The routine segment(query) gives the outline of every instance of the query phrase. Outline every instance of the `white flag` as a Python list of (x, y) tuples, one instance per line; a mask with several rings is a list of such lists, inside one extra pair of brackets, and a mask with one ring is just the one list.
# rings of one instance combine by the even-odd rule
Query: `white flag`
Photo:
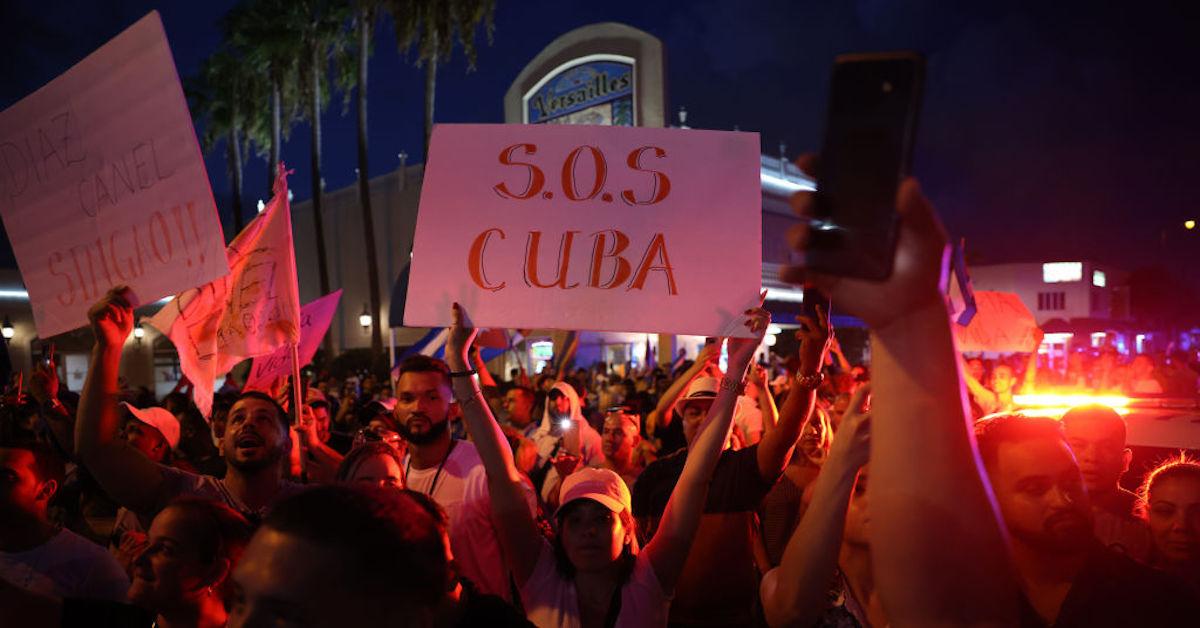
[(285, 172), (281, 164), (274, 184), (274, 196), (266, 209), (245, 228), (226, 249), (230, 275), (181, 293), (148, 321), (172, 340), (179, 354), (182, 373), (192, 382), (194, 402), (206, 418), (211, 414), (214, 381), (244, 359), (270, 353), (282, 346), (298, 343), (300, 338), (300, 306)]

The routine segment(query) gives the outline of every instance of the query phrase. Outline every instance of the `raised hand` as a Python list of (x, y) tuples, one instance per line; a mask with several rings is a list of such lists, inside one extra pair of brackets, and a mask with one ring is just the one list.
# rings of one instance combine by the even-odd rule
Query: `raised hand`
[(868, 462), (870, 447), (870, 416), (867, 406), (870, 384), (864, 384), (856, 389), (852, 397), (831, 445), (827, 464), (845, 464), (847, 469), (859, 469)]
[(30, 385), (30, 394), (40, 403), (45, 403), (53, 399), (57, 399), (60, 385), (54, 361), (52, 359), (48, 362), (38, 362), (33, 368)]
[(825, 362), (833, 337), (832, 328), (826, 310), (819, 305), (816, 308), (817, 319), (802, 315), (797, 318), (801, 328), (794, 335), (800, 342), (799, 356), (800, 362), (800, 374), (816, 374)]
[(88, 316), (90, 323), (99, 345), (108, 348), (121, 348), (132, 331), (134, 320), (132, 308), (128, 300), (129, 289), (125, 286), (116, 286), (109, 290), (106, 295), (89, 309)]
[(448, 331), (445, 353), (448, 365), (455, 370), (465, 370), (469, 364), (467, 353), (472, 344), (477, 332), (465, 308), (455, 302), (452, 306), (452, 323)]
[[(900, 219), (900, 231), (895, 255), (892, 275), (887, 280), (880, 282), (836, 276), (806, 269), (801, 266), (788, 266), (781, 270), (780, 277), (784, 280), (798, 285), (808, 281), (828, 295), (838, 307), (861, 319), (874, 329), (880, 329), (909, 312), (914, 311), (941, 299), (949, 258), (949, 249), (945, 231), (915, 179), (909, 178), (902, 182), (897, 191), (896, 206)], [(802, 217), (813, 216), (814, 196), (809, 192), (798, 192), (789, 199), (793, 210)], [(790, 245), (798, 251), (804, 251), (809, 241), (810, 227), (806, 222), (791, 227), (787, 235)], [(803, 169), (812, 164), (812, 159), (804, 157), (796, 163)]]
[(743, 324), (755, 335), (751, 338), (730, 337), (727, 342), (729, 359), (728, 374), (740, 380), (760, 344), (771, 321), (771, 314), (761, 307), (751, 309), (746, 311), (747, 318)]

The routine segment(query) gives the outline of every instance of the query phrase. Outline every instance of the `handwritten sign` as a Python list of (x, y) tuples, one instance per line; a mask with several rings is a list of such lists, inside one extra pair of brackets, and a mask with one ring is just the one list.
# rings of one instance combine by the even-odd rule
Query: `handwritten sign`
[[(300, 341), (297, 351), (300, 368), (311, 363), (336, 313), (342, 290), (339, 290), (304, 305), (300, 311)], [(244, 389), (251, 390), (269, 390), (274, 381), (286, 377), (292, 373), (291, 351), (289, 346), (283, 346), (271, 354), (254, 358)]]
[(658, 332), (717, 336), (749, 333), (739, 323), (743, 310), (757, 304), (761, 277), (761, 217), (759, 139), (751, 133), (595, 126), (534, 125), (440, 125), (435, 128), (421, 196), (404, 321), (409, 326), (447, 326), (452, 302), (463, 303), (479, 327), (536, 328)]
[(30, 297), (39, 336), (46, 338), (86, 324), (86, 310), (113, 285), (128, 284), (142, 303), (211, 281), (228, 273), (220, 224), (198, 144), (159, 15), (153, 11), (65, 73), (0, 114), (0, 210)]
[(214, 381), (245, 358), (268, 354), (282, 347), (300, 342), (300, 309), (287, 188), (287, 173), (281, 166), (275, 181), (272, 201), (230, 244), (226, 252), (229, 274), (205, 285), (184, 291), (150, 319), (149, 323), (169, 337), (179, 354), (181, 371), (193, 383), (193, 400), (204, 416), (208, 417), (211, 410)]
[(991, 291), (974, 291), (977, 312), (968, 326), (953, 325), (959, 350), (965, 352), (987, 351), (992, 352), (1030, 352), (1036, 350), (1040, 337), (1039, 329), (1033, 316), (1017, 295), (1012, 293)]

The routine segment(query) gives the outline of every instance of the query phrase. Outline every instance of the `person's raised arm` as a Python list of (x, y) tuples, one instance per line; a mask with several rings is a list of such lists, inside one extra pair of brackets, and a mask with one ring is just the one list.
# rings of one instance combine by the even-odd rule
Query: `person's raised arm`
[(761, 365), (754, 364), (752, 370), (757, 390), (757, 401), (763, 416), (764, 433), (773, 430), (777, 425), (779, 418), (779, 411), (770, 388), (769, 370)]
[(762, 478), (771, 481), (780, 476), (786, 467), (805, 423), (814, 409), (820, 373), (828, 352), (832, 331), (827, 313), (817, 305), (817, 321), (807, 316), (798, 317), (801, 329), (795, 335), (800, 342), (799, 357), (799, 367), (796, 379), (792, 383), (792, 388), (785, 401), (777, 428), (766, 433), (759, 445), (757, 453), (759, 472)]
[(542, 537), (527, 503), (521, 477), (506, 439), (483, 397), (481, 390), (473, 377), (458, 374), (470, 371), (468, 353), (476, 332), (461, 305), (453, 304), (453, 324), (449, 330), (445, 354), (447, 364), (451, 371), (454, 397), (463, 412), (464, 421), (486, 470), (492, 511), (496, 521), (498, 537), (518, 585), (523, 585), (533, 572), (541, 551)]
[(317, 432), (316, 421), (313, 409), (305, 403), (302, 407), (301, 419), (291, 430), (297, 434), (297, 441), (294, 445), (306, 458), (303, 466), (308, 482), (316, 484), (329, 484), (335, 481), (337, 469), (344, 459), (343, 455), (322, 442)]
[(1024, 374), (1022, 384), (1018, 392), (1027, 393), (1034, 393), (1037, 383), (1039, 348), (1042, 342), (1044, 335), (1040, 328), (1035, 328), (1035, 342), (1033, 350), (1030, 354)]
[[(893, 626), (1012, 625), (1017, 619), (1019, 592), (1007, 550), (1007, 538), (985, 478), (968, 419), (944, 289), (949, 252), (945, 232), (914, 179), (902, 182), (896, 195), (900, 226), (892, 274), (883, 282), (865, 281), (788, 267), (781, 276), (791, 283), (811, 282), (828, 294), (839, 308), (867, 323), (872, 332), (873, 384), (870, 506), (874, 574), (885, 612)], [(803, 249), (808, 239), (808, 222), (789, 229), (792, 246)], [(793, 207), (802, 215), (811, 215), (813, 196), (805, 193), (792, 196)]]
[(999, 406), (999, 397), (992, 391), (986, 387), (972, 375), (963, 362), (963, 357), (959, 354), (959, 367), (962, 373), (964, 382), (970, 395), (974, 397), (977, 403), (982, 407), (986, 409), (995, 408)]
[(717, 342), (705, 346), (699, 353), (697, 358), (687, 370), (674, 380), (660, 398), (655, 408), (647, 415), (646, 424), (647, 433), (652, 436), (659, 427), (668, 427), (672, 420), (672, 411), (679, 398), (694, 379), (699, 376), (708, 364), (717, 360), (720, 354), (721, 343)]
[(837, 566), (849, 499), (859, 471), (867, 461), (869, 453), (869, 418), (862, 410), (870, 385), (865, 385), (856, 390), (833, 443), (829, 456), (814, 483), (812, 499), (801, 520), (788, 542), (779, 566), (766, 573), (760, 585), (760, 593), (766, 618), (771, 626), (812, 626), (828, 605), (828, 586)]
[(770, 321), (770, 315), (764, 310), (757, 308), (746, 312), (749, 316), (746, 324), (754, 335), (752, 338), (729, 338), (729, 370), (720, 383), (720, 390), (690, 448), (684, 467), (665, 508), (654, 536), (644, 550), (664, 591), (672, 592), (682, 570), (701, 518), (713, 473), (730, 432), (734, 407), (741, 381)]
[(842, 373), (850, 373), (853, 367), (846, 357), (838, 340), (835, 335), (831, 338), (830, 355), (835, 359), (838, 366)]
[(74, 440), (75, 418), (59, 399), (60, 384), (54, 359), (50, 357), (47, 362), (39, 361), (34, 365), (30, 380), (29, 392), (37, 402), (41, 410), (40, 414), (60, 450), (69, 456), (74, 457)]
[(100, 485), (117, 503), (137, 512), (145, 512), (162, 503), (164, 481), (157, 464), (147, 458), (121, 438), (117, 403), (118, 377), (122, 348), (132, 329), (134, 320), (133, 311), (125, 297), (126, 287), (114, 287), (88, 311), (88, 316), (96, 339), (79, 405), (75, 430), (76, 454)]
[(484, 360), (478, 347), (471, 347), (471, 362), (478, 373), (479, 379), (482, 386), (487, 387), (498, 388), (498, 385), (494, 377), (488, 369)]

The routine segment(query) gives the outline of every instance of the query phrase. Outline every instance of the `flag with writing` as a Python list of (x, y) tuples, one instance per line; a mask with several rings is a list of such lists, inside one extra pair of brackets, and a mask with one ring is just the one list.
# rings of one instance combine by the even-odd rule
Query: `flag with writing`
[[(340, 289), (334, 292), (306, 304), (300, 309), (300, 341), (297, 349), (298, 367), (303, 367), (311, 363), (330, 326), (337, 309), (342, 291)], [(270, 390), (276, 381), (286, 377), (292, 373), (291, 351), (289, 346), (283, 346), (271, 354), (255, 357), (248, 375), (244, 390)]]
[(269, 353), (300, 341), (300, 309), (286, 176), (286, 172), (280, 164), (271, 202), (227, 247), (226, 253), (230, 274), (207, 284), (180, 293), (148, 322), (170, 338), (179, 353), (182, 373), (193, 383), (193, 400), (204, 416), (210, 416), (215, 379), (229, 372), (239, 361)]

